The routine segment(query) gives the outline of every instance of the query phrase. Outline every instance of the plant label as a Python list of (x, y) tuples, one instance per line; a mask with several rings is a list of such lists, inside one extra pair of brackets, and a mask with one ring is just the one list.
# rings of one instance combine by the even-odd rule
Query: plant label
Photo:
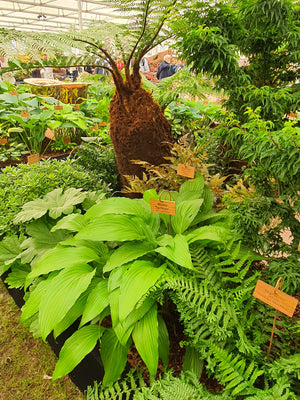
[(54, 110), (63, 110), (63, 106), (59, 105), (55, 105), (54, 108)]
[(65, 137), (67, 138), (63, 138), (63, 143), (65, 144), (66, 143), (70, 143), (71, 142), (70, 137)]
[(49, 138), (47, 139), (55, 140), (54, 133), (54, 131), (49, 128), (47, 128), (45, 132), (45, 137)]
[(74, 105), (74, 109), (79, 111), (80, 109), (80, 105)]
[(150, 199), (150, 207), (152, 212), (160, 213), (165, 214), (172, 215), (176, 215), (176, 203), (173, 201), (162, 200), (156, 199)]
[(8, 141), (8, 139), (6, 138), (0, 138), (0, 145), (3, 145), (7, 143)]
[(31, 115), (27, 112), (22, 112), (20, 113), (21, 117), (25, 118), (29, 118), (30, 116)]
[(37, 163), (39, 160), (39, 156), (38, 154), (35, 154), (27, 156), (27, 160), (29, 165)]
[(105, 126), (108, 124), (106, 122), (102, 121), (103, 122), (99, 122), (98, 125), (101, 126)]
[(259, 279), (254, 290), (253, 296), (286, 315), (292, 317), (294, 313), (298, 303), (297, 299), (275, 288), (260, 280)]
[(177, 174), (186, 177), (191, 178), (193, 179), (195, 175), (195, 168), (193, 167), (182, 164), (178, 164), (177, 173)]
[(13, 90), (9, 92), (11, 93), (9, 94), (16, 96), (18, 96), (18, 92)]
[(298, 251), (300, 251), (300, 240), (298, 246)]

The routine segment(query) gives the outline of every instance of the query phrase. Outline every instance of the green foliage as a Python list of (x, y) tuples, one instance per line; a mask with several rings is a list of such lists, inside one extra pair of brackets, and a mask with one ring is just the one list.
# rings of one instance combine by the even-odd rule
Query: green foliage
[(8, 144), (0, 145), (0, 162), (11, 161), (19, 161), (24, 154), (29, 154), (29, 151), (26, 150), (26, 145), (22, 143), (18, 143), (14, 141), (10, 140), (6, 143)]
[(106, 184), (100, 180), (97, 174), (91, 171), (86, 172), (84, 168), (70, 160), (59, 162), (55, 160), (51, 161), (50, 160), (32, 165), (23, 164), (16, 167), (7, 167), (3, 169), (0, 178), (0, 236), (16, 233), (21, 228), (13, 224), (13, 220), (15, 216), (27, 202), (41, 197), (53, 189), (57, 188), (66, 189), (72, 187), (77, 188), (81, 188), (86, 191), (89, 190), (98, 190), (108, 194), (110, 190)]
[(76, 155), (76, 163), (89, 170), (93, 171), (99, 175), (99, 178), (109, 184), (112, 191), (116, 191), (120, 190), (120, 182), (119, 173), (117, 167), (115, 155), (114, 150), (111, 144), (103, 145), (101, 140), (94, 139), (94, 140), (83, 143), (79, 146)]
[[(214, 77), (217, 86), (226, 90), (229, 96), (227, 107), (235, 112), (243, 122), (246, 107), (256, 108), (261, 105), (263, 118), (271, 120), (275, 123), (277, 127), (282, 126), (282, 118), (299, 107), (299, 87), (296, 83), (300, 73), (297, 67), (299, 60), (299, 7), (295, 2), (287, 0), (263, 0), (247, 1), (243, 0), (235, 2), (218, 1), (217, 5), (206, 2), (197, 2), (175, 21), (173, 26), (177, 39), (177, 48), (183, 52), (183, 56), (197, 73), (204, 73)], [(240, 55), (246, 58), (245, 64), (240, 66), (238, 62)]]

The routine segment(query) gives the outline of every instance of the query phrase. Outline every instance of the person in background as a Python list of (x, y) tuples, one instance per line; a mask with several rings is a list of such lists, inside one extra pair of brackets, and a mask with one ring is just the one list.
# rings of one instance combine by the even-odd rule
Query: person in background
[(142, 58), (139, 64), (140, 72), (144, 74), (145, 76), (145, 74), (150, 72), (150, 70), (147, 60), (144, 58)]
[(157, 73), (156, 75), (159, 80), (172, 76), (171, 66), (170, 61), (171, 63), (171, 56), (168, 54), (167, 53), (164, 57), (163, 61), (160, 64), (158, 68)]

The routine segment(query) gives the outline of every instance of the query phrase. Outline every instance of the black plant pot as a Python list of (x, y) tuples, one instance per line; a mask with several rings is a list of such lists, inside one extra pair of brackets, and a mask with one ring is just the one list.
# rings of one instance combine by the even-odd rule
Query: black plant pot
[[(69, 376), (72, 381), (82, 393), (86, 390), (88, 385), (93, 386), (95, 381), (101, 382), (103, 380), (104, 370), (100, 356), (96, 346), (94, 350), (90, 353), (76, 366), (74, 370), (69, 373)], [(52, 333), (47, 337), (47, 341), (51, 347), (52, 351), (58, 356), (61, 349), (65, 342), (78, 328), (78, 322), (76, 322), (54, 340)], [(16, 305), (20, 308), (24, 305), (24, 291), (20, 289), (10, 289), (5, 282), (5, 280), (10, 272), (8, 271), (1, 276), (1, 278), (8, 292), (13, 299)]]

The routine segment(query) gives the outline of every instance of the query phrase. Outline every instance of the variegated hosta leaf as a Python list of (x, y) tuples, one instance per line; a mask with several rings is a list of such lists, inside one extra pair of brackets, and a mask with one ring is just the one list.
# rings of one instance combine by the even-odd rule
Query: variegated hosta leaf
[(33, 270), (28, 275), (26, 281), (26, 287), (31, 283), (33, 279), (41, 275), (45, 275), (52, 271), (58, 270), (69, 267), (75, 264), (83, 263), (87, 263), (94, 260), (98, 259), (97, 253), (91, 249), (83, 246), (79, 247), (64, 247), (58, 245), (58, 246), (50, 250), (46, 253), (39, 259), (35, 265)]
[(158, 349), (158, 327), (157, 312), (157, 308), (156, 303), (135, 325), (134, 329), (132, 333), (132, 337), (136, 347), (139, 353), (146, 365), (149, 371), (151, 377), (155, 377), (157, 369), (159, 356)]
[(165, 265), (157, 268), (151, 262), (147, 261), (141, 261), (137, 260), (123, 273), (120, 287), (119, 308), (119, 317), (121, 322), (125, 320), (129, 313), (134, 309), (138, 302), (147, 292), (157, 282), (164, 272), (166, 267)]
[(73, 370), (86, 355), (92, 351), (101, 335), (101, 331), (98, 325), (88, 325), (76, 331), (70, 338), (66, 340), (60, 352), (58, 361), (55, 368), (52, 379), (55, 380), (66, 375)]
[(174, 237), (170, 237), (168, 245), (164, 247), (158, 247), (155, 251), (161, 254), (172, 261), (181, 266), (190, 269), (194, 269), (191, 259), (191, 257), (186, 236), (178, 234)]
[(79, 297), (88, 287), (96, 271), (96, 270), (86, 264), (83, 263), (74, 265), (61, 271), (51, 282), (41, 300), (39, 310), (39, 321), (42, 338), (46, 341), (47, 336), (64, 317)]
[(29, 202), (23, 205), (21, 212), (17, 214), (14, 220), (15, 224), (28, 221), (32, 219), (36, 219), (40, 218), (44, 215), (49, 211), (49, 216), (54, 219), (58, 218), (63, 214), (69, 214), (73, 212), (74, 206), (82, 202), (86, 198), (86, 193), (82, 193), (81, 189), (69, 188), (63, 194), (61, 187), (46, 194), (43, 199), (37, 199)]

